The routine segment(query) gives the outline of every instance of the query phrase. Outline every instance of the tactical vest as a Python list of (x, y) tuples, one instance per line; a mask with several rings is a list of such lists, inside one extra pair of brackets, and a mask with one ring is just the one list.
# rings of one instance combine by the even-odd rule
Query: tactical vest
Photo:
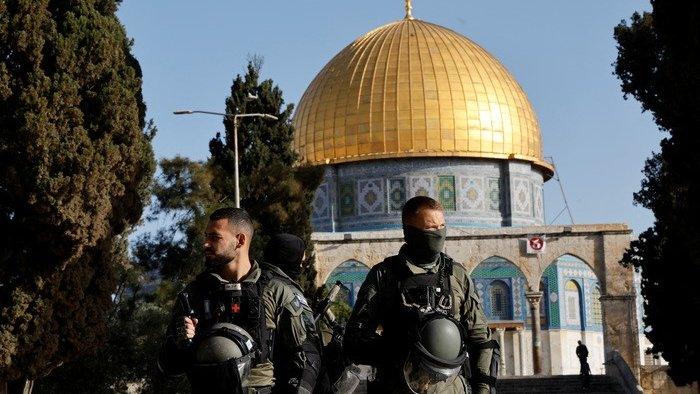
[(384, 333), (391, 335), (405, 333), (407, 327), (414, 327), (426, 316), (433, 313), (440, 313), (453, 316), (458, 307), (452, 293), (450, 278), (453, 273), (454, 260), (445, 255), (441, 255), (437, 272), (430, 272), (419, 274), (412, 273), (401, 256), (394, 256), (387, 258), (385, 262), (387, 269), (382, 280), (384, 298), (381, 302), (384, 310), (390, 318), (384, 320)]
[(256, 358), (256, 363), (269, 359), (272, 343), (272, 332), (267, 329), (263, 305), (261, 300), (263, 291), (270, 280), (270, 274), (263, 270), (260, 277), (256, 282), (224, 283), (210, 273), (205, 273), (198, 276), (196, 280), (203, 291), (200, 305), (194, 306), (201, 316), (197, 316), (203, 329), (197, 332), (205, 332), (216, 323), (229, 323), (234, 324), (242, 328), (250, 334), (258, 345), (261, 353)]

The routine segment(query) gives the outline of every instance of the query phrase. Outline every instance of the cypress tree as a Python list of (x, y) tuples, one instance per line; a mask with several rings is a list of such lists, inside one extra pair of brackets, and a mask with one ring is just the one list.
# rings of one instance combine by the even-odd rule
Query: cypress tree
[[(323, 168), (298, 165), (299, 156), (293, 149), (294, 130), (291, 120), (294, 106), (290, 104), (285, 105), (282, 90), (269, 79), (260, 82), (261, 59), (254, 59), (248, 64), (245, 76), (238, 75), (233, 82), (230, 95), (226, 101), (226, 113), (230, 115), (249, 113), (273, 114), (278, 120), (259, 118), (239, 118), (238, 133), (241, 206), (249, 212), (255, 221), (256, 229), (252, 250), (254, 256), (261, 257), (263, 248), (272, 235), (283, 232), (295, 234), (303, 239), (307, 248), (302, 285), (309, 296), (315, 295), (315, 275), (313, 245), (311, 241), (312, 228), (310, 219), (314, 192), (322, 180)], [(233, 205), (235, 183), (234, 178), (234, 120), (232, 115), (223, 120), (226, 130), (225, 136), (217, 135), (210, 143), (211, 161), (213, 168), (213, 188), (220, 194), (228, 197), (229, 205)]]
[(623, 258), (623, 263), (641, 269), (646, 334), (653, 345), (651, 352), (664, 357), (669, 363), (669, 374), (678, 385), (700, 381), (700, 339), (692, 333), (685, 334), (689, 316), (700, 314), (700, 294), (697, 289), (697, 279), (700, 275), (700, 231), (697, 226), (700, 215), (700, 114), (698, 110), (700, 89), (700, 5), (697, 1), (651, 0), (653, 12), (633, 15), (629, 24), (624, 21), (614, 29), (619, 51), (614, 71), (621, 81), (623, 93), (638, 99), (644, 111), (650, 111), (663, 134), (659, 150), (646, 161), (641, 188), (634, 196), (635, 203), (653, 211), (656, 220), (653, 225), (639, 235)]
[(140, 218), (155, 164), (150, 142), (155, 129), (144, 121), (146, 108), (141, 93), (141, 70), (131, 51), (131, 43), (115, 14), (119, 3), (114, 0), (54, 1), (44, 0), (0, 0), (0, 232), (0, 380), (29, 380), (46, 375), (59, 365), (98, 347), (106, 336), (106, 314), (112, 307), (111, 296), (115, 289), (115, 265), (124, 258), (123, 240), (129, 230)]

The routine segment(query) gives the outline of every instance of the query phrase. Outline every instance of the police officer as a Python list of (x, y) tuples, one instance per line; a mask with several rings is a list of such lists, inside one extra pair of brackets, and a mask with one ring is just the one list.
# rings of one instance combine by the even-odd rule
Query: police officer
[(263, 303), (265, 308), (267, 328), (275, 333), (272, 359), (275, 366), (274, 370), (275, 384), (273, 393), (307, 393), (324, 391), (327, 387), (321, 363), (321, 350), (322, 344), (311, 308), (303, 294), (302, 289), (298, 283), (302, 272), (302, 262), (305, 256), (305, 246), (303, 240), (293, 234), (279, 234), (272, 237), (265, 248), (263, 269), (270, 274), (270, 281), (263, 293)]
[(491, 339), (479, 298), (472, 282), (464, 268), (442, 252), (446, 235), (443, 207), (436, 200), (420, 195), (407, 201), (403, 207), (402, 218), (405, 243), (396, 256), (389, 257), (371, 269), (362, 286), (345, 332), (344, 351), (352, 363), (376, 366), (376, 378), (370, 392), (395, 393), (471, 393), (468, 381), (474, 393), (495, 393), (495, 383), (500, 353), (497, 342)]
[[(176, 302), (166, 334), (166, 340), (158, 360), (158, 366), (161, 372), (169, 376), (188, 374), (193, 392), (217, 393), (226, 391), (212, 387), (245, 386), (245, 391), (239, 387), (231, 392), (246, 392), (262, 393), (269, 392), (274, 383), (271, 353), (273, 332), (267, 326), (267, 319), (261, 296), (269, 281), (257, 263), (248, 256), (253, 234), (253, 223), (247, 212), (239, 208), (222, 208), (212, 213), (206, 229), (204, 247), (206, 270), (185, 288)], [(198, 346), (211, 336), (212, 329), (217, 329), (223, 322), (238, 326), (252, 337), (256, 351), (249, 374), (245, 377), (232, 371), (229, 365), (210, 365), (210, 369), (202, 370), (197, 363)]]

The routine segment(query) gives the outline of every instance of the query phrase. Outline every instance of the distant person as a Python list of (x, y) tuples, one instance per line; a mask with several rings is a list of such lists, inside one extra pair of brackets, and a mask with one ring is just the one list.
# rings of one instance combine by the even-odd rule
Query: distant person
[(582, 378), (583, 389), (588, 391), (590, 384), (590, 367), (587, 361), (587, 358), (589, 354), (587, 347), (579, 339), (578, 344), (576, 350), (576, 354), (579, 359), (580, 363), (580, 374)]

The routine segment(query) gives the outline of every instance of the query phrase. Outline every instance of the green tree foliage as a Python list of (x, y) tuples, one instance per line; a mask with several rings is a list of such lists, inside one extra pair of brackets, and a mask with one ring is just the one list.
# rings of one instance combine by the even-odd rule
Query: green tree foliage
[(140, 393), (157, 392), (189, 392), (188, 385), (183, 381), (161, 381), (155, 372), (154, 359), (162, 343), (163, 329), (169, 320), (168, 299), (171, 295), (167, 290), (149, 294), (144, 287), (145, 272), (136, 266), (132, 266), (127, 264), (119, 273), (119, 283), (113, 308), (109, 313), (107, 321), (108, 331), (106, 343), (95, 350), (59, 367), (49, 376), (38, 381), (34, 391), (40, 393), (133, 393), (136, 388)]
[(155, 164), (150, 142), (154, 129), (145, 123), (145, 107), (141, 91), (141, 69), (131, 52), (131, 43), (115, 14), (118, 2), (111, 0), (59, 1), (37, 0), (0, 0), (0, 230), (0, 380), (43, 376), (60, 364), (92, 349), (104, 340), (106, 333), (105, 313), (111, 309), (111, 295), (115, 288), (115, 266), (124, 250), (120, 246), (126, 231), (139, 220)]
[(625, 97), (631, 95), (641, 103), (643, 110), (651, 112), (660, 130), (666, 134), (661, 143), (661, 149), (646, 161), (641, 188), (634, 196), (634, 202), (654, 211), (656, 222), (634, 241), (624, 257), (623, 263), (641, 269), (646, 333), (653, 345), (652, 353), (662, 355), (670, 364), (670, 375), (678, 385), (700, 380), (700, 340), (697, 335), (685, 334), (688, 318), (700, 314), (700, 294), (697, 290), (697, 281), (700, 276), (700, 231), (698, 227), (700, 212), (700, 106), (700, 3), (694, 1), (652, 0), (653, 12), (640, 15), (635, 13), (629, 23), (623, 22), (614, 29), (619, 51), (614, 71), (621, 81)]
[[(260, 61), (256, 59), (249, 62), (245, 76), (238, 75), (231, 86), (231, 94), (226, 101), (226, 112), (231, 115), (247, 113), (258, 113), (271, 114), (277, 117), (278, 121), (259, 118), (239, 118), (238, 135), (241, 206), (249, 212), (256, 222), (256, 235), (253, 241), (253, 255), (259, 257), (270, 236), (282, 232), (290, 233), (300, 236), (307, 245), (306, 271), (302, 283), (310, 296), (315, 293), (314, 281), (315, 277), (313, 246), (310, 237), (312, 230), (310, 219), (314, 192), (322, 180), (323, 168), (317, 167), (297, 166), (299, 158), (293, 148), (294, 130), (291, 120), (293, 104), (285, 105), (281, 89), (270, 80), (259, 81)], [(212, 169), (214, 176), (213, 188), (232, 203), (234, 198), (234, 120), (232, 116), (224, 121), (226, 129), (225, 136), (218, 135), (210, 143)], [(257, 100), (248, 98), (257, 95)]]
[[(59, 369), (47, 379), (40, 381), (38, 392), (87, 392), (126, 392), (129, 384), (145, 393), (188, 392), (189, 386), (184, 379), (163, 380), (157, 376), (153, 367), (177, 293), (203, 269), (203, 237), (209, 214), (217, 208), (234, 205), (233, 154), (227, 142), (217, 137), (211, 142), (212, 158), (206, 162), (198, 162), (179, 157), (159, 161), (160, 172), (153, 185), (153, 201), (149, 221), (168, 221), (171, 225), (140, 237), (133, 246), (132, 260), (122, 272), (119, 289), (112, 307), (114, 311), (109, 321), (109, 337), (106, 347)], [(262, 248), (269, 235), (286, 230), (305, 237), (309, 246), (311, 197), (321, 178), (321, 170), (294, 166), (297, 157), (292, 150), (293, 130), (289, 121), (292, 110), (291, 106), (283, 107), (282, 92), (269, 81), (257, 82), (259, 66), (251, 65), (245, 78), (238, 76), (233, 84), (232, 97), (227, 100), (229, 112), (233, 113), (234, 103), (239, 101), (249, 106), (238, 111), (278, 114), (280, 121), (244, 122), (239, 127), (241, 154), (241, 191), (243, 205), (256, 221), (257, 232), (253, 256), (260, 261)], [(244, 100), (248, 92), (258, 94), (260, 103), (256, 104)], [(309, 268), (307, 278), (313, 279), (315, 272)], [(313, 256), (311, 246), (306, 254)], [(148, 283), (156, 289), (144, 288)]]
[(80, 393), (125, 393), (134, 388), (143, 393), (189, 393), (189, 386), (185, 379), (165, 379), (159, 376), (155, 368), (155, 360), (163, 342), (165, 330), (178, 292), (203, 269), (202, 241), (208, 213), (216, 207), (217, 199), (210, 186), (211, 177), (206, 164), (180, 157), (160, 160), (160, 173), (153, 183), (153, 200), (149, 220), (154, 221), (164, 220), (173, 224), (149, 234), (145, 234), (136, 240), (132, 248), (131, 261), (125, 262), (120, 273), (112, 311), (108, 321), (109, 333), (107, 343), (96, 351), (60, 368), (49, 377), (38, 382), (37, 393), (65, 392)]

